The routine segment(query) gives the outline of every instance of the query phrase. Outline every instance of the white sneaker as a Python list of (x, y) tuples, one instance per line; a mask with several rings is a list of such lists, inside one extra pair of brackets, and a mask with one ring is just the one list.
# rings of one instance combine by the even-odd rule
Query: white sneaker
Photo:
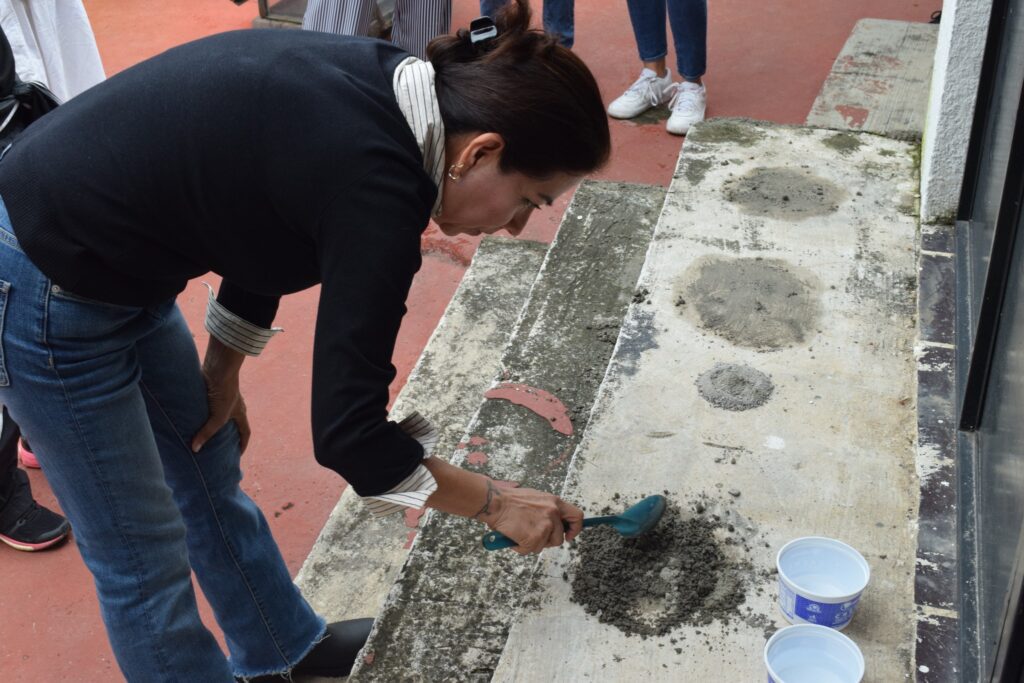
[(644, 68), (638, 80), (627, 89), (625, 93), (611, 103), (608, 107), (608, 114), (614, 118), (627, 119), (635, 117), (651, 108), (668, 102), (672, 97), (678, 84), (672, 81), (671, 70), (667, 68), (665, 77), (659, 78), (654, 71)]
[(666, 125), (667, 132), (677, 135), (685, 135), (692, 125), (704, 120), (706, 108), (706, 91), (705, 86), (683, 81), (677, 88), (670, 104), (671, 114)]

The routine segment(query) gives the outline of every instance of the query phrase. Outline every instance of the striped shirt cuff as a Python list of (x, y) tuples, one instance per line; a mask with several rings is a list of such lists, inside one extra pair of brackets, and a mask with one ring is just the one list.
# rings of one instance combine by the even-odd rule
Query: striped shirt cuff
[[(437, 488), (436, 480), (427, 468), (421, 464), (411, 475), (394, 487), (383, 494), (363, 498), (364, 503), (375, 516), (384, 516), (406, 508), (420, 509), (425, 507), (427, 499)], [(429, 422), (417, 412), (414, 412), (399, 423), (399, 427), (407, 434), (420, 443), (423, 448), (425, 458), (429, 457), (438, 440), (438, 432)]]
[(202, 283), (208, 288), (209, 293), (205, 321), (205, 328), (211, 335), (230, 348), (248, 356), (258, 356), (263, 350), (272, 337), (284, 329), (279, 327), (263, 328), (253, 324), (233, 313), (217, 301), (212, 286), (206, 283)]

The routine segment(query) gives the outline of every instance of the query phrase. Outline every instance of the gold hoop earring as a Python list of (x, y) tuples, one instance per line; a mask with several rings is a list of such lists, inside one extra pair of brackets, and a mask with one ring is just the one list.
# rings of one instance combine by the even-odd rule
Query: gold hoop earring
[(460, 171), (464, 167), (464, 163), (460, 162), (459, 163), (451, 165), (447, 172), (448, 177), (454, 182), (458, 182), (461, 178), (461, 173), (457, 174), (456, 175), (456, 171)]

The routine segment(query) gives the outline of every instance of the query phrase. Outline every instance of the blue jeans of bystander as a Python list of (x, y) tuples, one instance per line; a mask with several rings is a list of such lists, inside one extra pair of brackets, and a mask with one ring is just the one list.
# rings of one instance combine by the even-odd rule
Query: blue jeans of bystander
[(671, 25), (676, 53), (678, 74), (689, 80), (696, 80), (704, 75), (706, 66), (707, 0), (626, 0), (641, 61), (654, 61), (667, 55), (666, 14)]
[[(574, 43), (574, 0), (544, 0), (542, 13), (544, 30), (548, 33), (559, 36), (559, 42), (564, 46), (571, 49)], [(504, 6), (506, 0), (480, 0), (480, 11), (482, 15), (494, 17), (500, 8)]]

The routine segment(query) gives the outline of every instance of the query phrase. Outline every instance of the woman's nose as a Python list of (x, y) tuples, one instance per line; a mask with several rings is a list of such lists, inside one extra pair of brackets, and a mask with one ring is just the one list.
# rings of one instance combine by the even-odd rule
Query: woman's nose
[(534, 209), (532, 207), (528, 207), (516, 214), (510, 222), (503, 226), (503, 229), (513, 236), (517, 236), (521, 233)]

